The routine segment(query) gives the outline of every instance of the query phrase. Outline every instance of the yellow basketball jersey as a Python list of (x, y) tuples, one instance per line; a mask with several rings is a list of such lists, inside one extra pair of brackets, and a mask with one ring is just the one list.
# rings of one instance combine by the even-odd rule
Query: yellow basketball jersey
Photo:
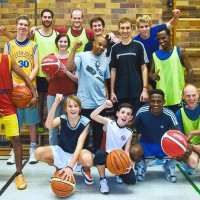
[[(34, 58), (35, 52), (37, 48), (37, 44), (33, 41), (29, 39), (28, 39), (24, 42), (20, 43), (15, 39), (7, 43), (8, 47), (8, 54), (14, 59), (21, 69), (25, 72), (27, 76), (29, 76), (34, 68)], [(24, 83), (24, 81), (13, 72), (12, 75), (14, 81), (19, 84), (22, 83)], [(33, 85), (36, 85), (36, 79), (35, 79), (32, 81)]]

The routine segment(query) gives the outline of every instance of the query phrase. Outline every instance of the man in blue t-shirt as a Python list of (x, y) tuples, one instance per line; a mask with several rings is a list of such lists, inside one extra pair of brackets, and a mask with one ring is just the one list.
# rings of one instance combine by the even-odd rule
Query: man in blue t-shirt
[[(136, 116), (134, 119), (134, 124), (138, 135), (140, 139), (138, 143), (133, 145), (130, 151), (130, 156), (132, 160), (136, 163), (135, 168), (137, 172), (136, 177), (138, 181), (144, 181), (145, 177), (147, 165), (144, 158), (155, 156), (160, 157), (164, 157), (167, 155), (163, 151), (161, 147), (161, 139), (165, 132), (169, 130), (180, 130), (179, 125), (174, 113), (169, 109), (163, 107), (165, 100), (165, 96), (163, 91), (159, 89), (152, 89), (149, 94), (149, 101), (150, 105), (146, 105), (140, 108), (136, 114)], [(170, 159), (163, 164), (163, 170), (165, 171), (167, 180), (173, 183), (176, 182), (175, 167), (175, 159)]]
[[(145, 15), (141, 16), (136, 19), (136, 24), (138, 29), (140, 33), (133, 39), (139, 41), (144, 45), (148, 58), (149, 62), (147, 66), (149, 71), (151, 66), (152, 60), (152, 55), (155, 51), (159, 50), (159, 44), (157, 38), (157, 32), (160, 28), (165, 27), (171, 29), (178, 24), (180, 12), (180, 10), (176, 9), (175, 9), (172, 11), (173, 17), (170, 21), (165, 24), (160, 24), (156, 26), (152, 27), (151, 26), (152, 24), (152, 20), (150, 16), (149, 15)], [(154, 88), (155, 88), (155, 84), (153, 81), (149, 80), (150, 85)]]

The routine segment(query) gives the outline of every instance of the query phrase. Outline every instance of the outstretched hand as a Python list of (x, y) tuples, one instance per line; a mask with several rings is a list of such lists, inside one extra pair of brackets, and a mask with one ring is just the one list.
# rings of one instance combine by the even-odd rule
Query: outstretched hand
[(175, 16), (179, 17), (180, 13), (180, 10), (178, 9), (174, 9), (172, 12), (173, 16)]
[(55, 98), (55, 102), (58, 104), (64, 99), (63, 94), (59, 94), (57, 93)]

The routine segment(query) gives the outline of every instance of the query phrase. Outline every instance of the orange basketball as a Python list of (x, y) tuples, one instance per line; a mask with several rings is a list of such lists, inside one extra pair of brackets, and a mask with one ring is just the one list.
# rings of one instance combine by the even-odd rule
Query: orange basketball
[(51, 186), (53, 193), (59, 197), (66, 197), (70, 195), (71, 195), (75, 188), (76, 183), (75, 180), (67, 181), (68, 180), (63, 180), (59, 177), (59, 173), (57, 171), (55, 174), (54, 172), (54, 176), (51, 180)]
[(109, 171), (114, 174), (116, 175), (120, 175), (124, 173), (127, 169), (128, 168), (130, 167), (131, 163), (131, 162), (128, 155), (127, 155), (125, 151), (121, 150), (117, 150), (119, 149), (115, 150), (114, 150), (110, 152), (107, 156), (106, 161), (106, 165)]
[(13, 87), (12, 96), (12, 101), (15, 106), (21, 108), (26, 108), (29, 103), (30, 103), (32, 98), (32, 94), (29, 88), (24, 86), (22, 87), (23, 86), (18, 86), (14, 88)]

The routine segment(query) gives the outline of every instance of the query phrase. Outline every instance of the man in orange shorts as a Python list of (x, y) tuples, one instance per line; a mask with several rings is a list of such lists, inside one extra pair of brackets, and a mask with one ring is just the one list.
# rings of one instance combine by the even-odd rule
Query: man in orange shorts
[(27, 184), (25, 179), (22, 173), (22, 153), (21, 142), (19, 134), (19, 127), (17, 115), (17, 110), (15, 106), (13, 104), (11, 100), (11, 97), (13, 85), (11, 75), (12, 71), (16, 73), (20, 78), (24, 80), (27, 86), (31, 90), (33, 97), (29, 105), (28, 106), (30, 109), (35, 106), (35, 105), (37, 101), (37, 95), (34, 90), (34, 88), (29, 78), (20, 68), (15, 61), (11, 59), (9, 55), (4, 55), (0, 54), (0, 70), (1, 68), (0, 75), (0, 125), (4, 123), (6, 138), (12, 142), (15, 155), (16, 165), (17, 170), (16, 172), (16, 176), (15, 181), (16, 179), (17, 188), (21, 190), (26, 188)]

